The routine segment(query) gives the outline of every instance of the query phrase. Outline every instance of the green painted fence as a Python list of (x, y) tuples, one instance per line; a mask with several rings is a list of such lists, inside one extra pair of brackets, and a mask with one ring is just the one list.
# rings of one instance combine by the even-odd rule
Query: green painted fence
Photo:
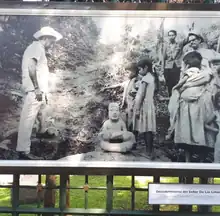
[[(46, 213), (50, 215), (141, 215), (158, 216), (162, 215), (166, 216), (205, 215), (219, 215), (220, 209), (218, 206), (198, 206), (192, 205), (188, 206), (166, 205), (148, 205), (148, 182), (184, 183), (182, 184), (196, 183), (209, 184), (220, 183), (220, 167), (216, 164), (204, 164), (178, 163), (150, 163), (128, 162), (77, 162), (37, 161), (4, 161), (0, 161), (0, 174), (14, 174), (13, 185), (6, 188), (12, 187), (12, 203), (4, 203), (1, 198), (1, 191), (5, 186), (1, 186), (0, 191), (0, 212), (2, 216), (17, 215), (41, 215)], [(40, 201), (32, 205), (19, 205), (19, 189), (21, 186), (19, 183), (19, 174), (35, 174), (39, 175), (39, 183), (44, 183), (45, 175), (57, 175), (56, 197), (56, 204), (54, 208), (43, 208)], [(70, 208), (66, 208), (66, 180), (69, 175), (71, 176), (69, 189), (70, 191)], [(136, 178), (146, 178), (145, 184), (138, 184)], [(6, 197), (9, 189), (4, 189)], [(210, 182), (210, 178), (215, 180)], [(22, 187), (31, 187), (22, 185)], [(47, 189), (47, 185), (43, 188)]]

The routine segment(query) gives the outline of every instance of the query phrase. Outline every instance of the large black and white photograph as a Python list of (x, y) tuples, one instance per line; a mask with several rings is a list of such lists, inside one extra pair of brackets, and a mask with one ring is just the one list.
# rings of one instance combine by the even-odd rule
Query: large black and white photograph
[(157, 16), (147, 16), (148, 12), (143, 16), (131, 17), (128, 13), (117, 16), (88, 16), (89, 12), (85, 15), (75, 16), (56, 15), (0, 15), (0, 44), (1, 48), (0, 67), (0, 160), (65, 160), (69, 158), (75, 161), (79, 160), (92, 161), (135, 161), (216, 163), (220, 162), (220, 22), (220, 17), (165, 17), (162, 12)]

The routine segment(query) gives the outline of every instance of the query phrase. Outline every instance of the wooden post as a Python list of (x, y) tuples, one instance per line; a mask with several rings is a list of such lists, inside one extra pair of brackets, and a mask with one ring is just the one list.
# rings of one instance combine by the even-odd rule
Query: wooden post
[[(44, 208), (55, 208), (56, 196), (56, 175), (46, 175), (46, 185), (44, 197)], [(42, 214), (42, 216), (54, 216), (54, 214), (50, 213), (44, 213), (46, 214)]]
[[(46, 185), (44, 197), (44, 207), (47, 208), (55, 208), (56, 200), (56, 175), (47, 175), (46, 178)], [(70, 176), (68, 175), (66, 179), (67, 179), (66, 184), (66, 208), (70, 208)], [(46, 214), (42, 214), (42, 216), (54, 216), (53, 214), (49, 213), (44, 213)]]

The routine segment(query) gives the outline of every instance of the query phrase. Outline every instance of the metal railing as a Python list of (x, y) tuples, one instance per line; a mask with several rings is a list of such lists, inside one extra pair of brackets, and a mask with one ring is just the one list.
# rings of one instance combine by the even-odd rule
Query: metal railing
[[(209, 182), (209, 178), (220, 178), (220, 166), (217, 164), (205, 164), (181, 163), (172, 163), (120, 162), (81, 162), (59, 161), (27, 161), (0, 161), (0, 174), (13, 174), (13, 182), (12, 186), (7, 186), (8, 188), (12, 187), (11, 200), (11, 206), (5, 206), (0, 202), (0, 213), (9, 213), (13, 215), (25, 214), (52, 215), (56, 214), (63, 215), (143, 215), (156, 216), (162, 215), (166, 216), (191, 215), (219, 215), (220, 212), (210, 206), (175, 206), (175, 208), (165, 208), (164, 206), (148, 204), (147, 195), (148, 187), (136, 187), (135, 180), (138, 176), (143, 176), (154, 177), (151, 181), (156, 183), (160, 182), (162, 177), (178, 177), (180, 183), (188, 184), (195, 183), (195, 178), (198, 178), (196, 183), (209, 184), (213, 184), (213, 182)], [(28, 186), (19, 185), (19, 175), (24, 174), (30, 175), (35, 174), (40, 176), (45, 175), (57, 175), (61, 178), (58, 186), (48, 188), (48, 185), (44, 186), (44, 190), (58, 190), (57, 203), (59, 205), (48, 208), (41, 207), (40, 201), (33, 207), (23, 207), (19, 205), (19, 192), (21, 187), (31, 188)], [(95, 206), (90, 207), (89, 203), (93, 197), (88, 195), (93, 191), (104, 191), (106, 199), (100, 198), (106, 203), (104, 208), (99, 208)], [(115, 203), (115, 191), (126, 191), (131, 194), (126, 199), (129, 206), (123, 209), (114, 207)], [(72, 208), (71, 204), (67, 204), (68, 195), (69, 191), (73, 191), (70, 196), (71, 200), (84, 199), (84, 208)], [(146, 205), (141, 209), (135, 206), (137, 203), (136, 196), (140, 192), (145, 193), (144, 197)], [(130, 184), (116, 185), (114, 179), (120, 176), (130, 176)], [(106, 181), (104, 186), (99, 182), (94, 183), (96, 186), (90, 185), (90, 176), (103, 176)], [(70, 182), (79, 175), (84, 177), (84, 181), (80, 182), (81, 186), (72, 186), (68, 181), (71, 175)], [(82, 190), (81, 197), (73, 197), (77, 190)], [(39, 177), (39, 183), (42, 183), (41, 177)]]
[[(102, 3), (110, 2), (115, 3), (179, 3), (190, 4), (194, 3), (201, 4), (219, 4), (220, 2), (219, 0), (13, 0), (14, 2), (18, 1), (22, 2), (47, 2), (45, 3), (52, 2), (82, 2), (86, 3), (90, 2), (95, 3), (95, 2)], [(3, 0), (1, 1), (8, 2), (6, 1), (10, 2), (12, 0)]]
[[(214, 4), (219, 3), (219, 0), (42, 0), (40, 1), (47, 2), (100, 2), (104, 3), (107, 2), (112, 2), (117, 3), (115, 2), (124, 3), (181, 3), (188, 4), (193, 3), (204, 4), (202, 3), (210, 4)], [(31, 1), (29, 0), (22, 0), (25, 1)]]

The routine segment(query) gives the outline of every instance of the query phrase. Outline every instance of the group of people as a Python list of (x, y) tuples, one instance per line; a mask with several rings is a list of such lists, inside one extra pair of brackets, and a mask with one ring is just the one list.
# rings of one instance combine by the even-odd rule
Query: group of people
[[(129, 74), (129, 79), (125, 83), (123, 97), (122, 108), (127, 106), (127, 114), (126, 123), (126, 127), (122, 127), (118, 132), (116, 131), (118, 127), (114, 126), (116, 122), (119, 122), (119, 118), (115, 121), (111, 114), (109, 116), (109, 120), (106, 121), (108, 125), (111, 123), (112, 126), (106, 126), (106, 122), (105, 121), (101, 130), (99, 138), (101, 139), (101, 146), (104, 150), (115, 151), (116, 147), (118, 152), (125, 152), (129, 150), (135, 150), (137, 147), (137, 142), (139, 134), (143, 134), (146, 145), (147, 150), (147, 154), (150, 158), (154, 158), (153, 145), (154, 135), (156, 132), (156, 117), (154, 101), (154, 94), (158, 89), (159, 85), (159, 81), (157, 73), (153, 69), (153, 65), (151, 59), (143, 59), (137, 63), (132, 63), (125, 68)], [(116, 133), (117, 135), (119, 131), (124, 138), (126, 133), (126, 139), (121, 138), (121, 142), (114, 144), (111, 141), (112, 136)], [(118, 117), (118, 109), (116, 105), (113, 113)], [(109, 109), (109, 113), (111, 113), (111, 109)], [(111, 102), (109, 107), (112, 107)], [(132, 132), (134, 136), (131, 135), (131, 131)], [(127, 130), (130, 132), (128, 134)], [(106, 141), (106, 136), (108, 138)]]
[[(191, 155), (195, 153), (199, 154), (200, 162), (204, 162), (208, 153), (214, 150), (214, 162), (220, 162), (220, 158), (219, 127), (219, 113), (218, 115), (219, 106), (218, 102), (220, 87), (219, 65), (220, 61), (220, 54), (213, 49), (209, 49), (203, 44), (204, 40), (202, 36), (195, 32), (188, 33), (188, 38), (180, 43), (175, 42), (176, 31), (172, 31), (168, 32), (170, 40), (164, 52), (162, 63), (164, 61), (164, 74), (166, 82), (168, 85), (170, 99), (169, 100), (168, 108), (170, 115), (170, 125), (166, 139), (174, 139), (174, 143), (185, 150), (186, 163), (191, 161)], [(170, 84), (168, 79), (173, 77), (176, 79)], [(171, 72), (169, 77), (165, 75)], [(172, 67), (167, 70), (168, 65)]]
[[(167, 87), (168, 95), (169, 126), (165, 140), (173, 140), (176, 145), (185, 150), (185, 156), (186, 162), (190, 162), (192, 154), (197, 153), (200, 157), (200, 161), (203, 162), (209, 152), (214, 150), (214, 162), (220, 162), (220, 132), (219, 134), (220, 118), (219, 108), (220, 102), (220, 71), (217, 66), (220, 62), (220, 54), (214, 50), (208, 48), (203, 44), (204, 40), (202, 36), (195, 32), (190, 32), (187, 38), (180, 42), (176, 41), (177, 32), (171, 29), (168, 34), (169, 41), (165, 44), (161, 61), (163, 75)], [(124, 69), (129, 73), (129, 79), (126, 83), (123, 95), (122, 108), (126, 107), (126, 121), (127, 129), (135, 135), (137, 141), (139, 134), (143, 134), (147, 152), (151, 159), (155, 157), (154, 153), (153, 142), (156, 131), (156, 123), (155, 96), (158, 92), (159, 86), (158, 72), (154, 68), (154, 64), (151, 59), (145, 58), (136, 63), (132, 63)], [(137, 146), (137, 142), (133, 146), (134, 150)]]
[[(156, 114), (155, 109), (154, 96), (159, 89), (159, 80), (158, 75), (153, 68), (153, 63), (151, 59), (145, 58), (136, 63), (132, 63), (125, 67), (125, 69), (129, 75), (127, 80), (123, 83), (124, 89), (122, 103), (121, 108), (126, 108), (126, 129), (121, 130), (127, 134), (128, 134), (127, 130), (132, 133), (133, 133), (134, 137), (129, 133), (129, 138), (126, 150), (136, 150), (139, 136), (141, 133), (144, 137), (144, 139), (146, 146), (146, 153), (149, 158), (153, 159), (155, 156), (153, 149), (154, 134), (156, 133)], [(121, 143), (113, 144), (108, 140), (104, 140), (104, 138), (101, 138), (101, 145), (103, 142), (103, 150), (108, 149), (110, 150), (114, 148), (118, 145), (117, 151), (125, 152), (124, 144), (125, 146), (125, 140), (121, 139)], [(110, 134), (106, 128), (104, 123), (100, 134)], [(111, 127), (112, 133), (116, 133), (115, 132), (116, 127)], [(113, 85), (106, 88), (114, 88), (120, 85)], [(112, 125), (114, 124), (109, 115), (109, 119)], [(107, 146), (106, 141), (110, 147), (104, 147)]]
[[(190, 153), (200, 153), (201, 161), (204, 161), (205, 155), (210, 149), (214, 149), (214, 158), (215, 162), (220, 162), (220, 135), (219, 131), (220, 123), (220, 74), (218, 68), (220, 61), (220, 54), (217, 52), (204, 46), (204, 39), (200, 34), (193, 32), (189, 33), (187, 39), (180, 42), (176, 42), (177, 32), (171, 29), (168, 33), (168, 41), (164, 47), (161, 60), (162, 70), (168, 92), (169, 98), (168, 108), (170, 116), (170, 123), (165, 140), (173, 139), (175, 144), (177, 144), (186, 151), (186, 161), (190, 161)], [(126, 125), (121, 122), (116, 124), (118, 117), (119, 107), (114, 103), (110, 105), (109, 110), (111, 114), (110, 121), (103, 126), (115, 128), (123, 126), (123, 131), (128, 131), (119, 135), (117, 132), (115, 137), (125, 141), (129, 144), (129, 148), (136, 150), (138, 141), (139, 134), (143, 134), (145, 144), (147, 153), (150, 158), (155, 158), (153, 145), (156, 128), (155, 96), (158, 92), (159, 88), (159, 75), (157, 70), (155, 70), (154, 63), (150, 58), (145, 58), (139, 61), (129, 64), (125, 69), (129, 75), (128, 79), (125, 83), (122, 104), (122, 108), (126, 108)], [(30, 154), (31, 138), (32, 129), (37, 116), (40, 122), (39, 133), (44, 133), (45, 129), (43, 126), (44, 120), (40, 110), (47, 102), (49, 71), (45, 51), (62, 38), (61, 34), (50, 27), (44, 27), (34, 34), (36, 40), (28, 46), (24, 53), (22, 61), (22, 82), (25, 93), (24, 104), (21, 114), (18, 133), (17, 150), (20, 154), (20, 159), (34, 159), (35, 157)], [(110, 137), (105, 134), (100, 136), (107, 142)]]
[[(205, 46), (203, 37), (199, 34), (195, 32), (190, 32), (187, 38), (180, 42), (176, 42), (177, 32), (171, 29), (168, 33), (169, 40), (164, 47), (161, 62), (163, 75), (167, 87), (168, 95), (169, 127), (165, 139), (174, 141), (175, 145), (185, 150), (185, 158), (188, 163), (191, 159), (191, 155), (195, 153), (200, 154), (200, 162), (204, 161), (208, 153), (214, 149), (214, 162), (220, 162), (220, 135), (219, 130), (220, 122), (220, 115), (218, 112), (220, 103), (220, 71), (218, 68), (220, 61), (220, 54), (214, 50), (209, 49)], [(153, 142), (156, 131), (156, 123), (155, 96), (158, 92), (159, 86), (158, 72), (155, 69), (153, 61), (146, 57), (138, 62), (132, 63), (124, 69), (129, 73), (129, 79), (125, 83), (122, 104), (122, 108), (126, 107), (126, 121), (127, 129), (134, 134), (137, 141), (139, 134), (143, 134), (147, 152), (151, 159), (155, 157), (154, 153)], [(131, 149), (136, 149), (138, 141), (136, 142)]]

